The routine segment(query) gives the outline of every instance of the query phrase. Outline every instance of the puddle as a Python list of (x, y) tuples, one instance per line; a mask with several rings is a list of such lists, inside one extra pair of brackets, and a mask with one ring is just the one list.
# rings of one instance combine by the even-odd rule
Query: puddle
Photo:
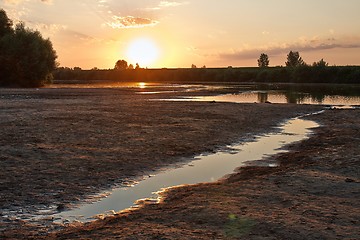
[[(188, 184), (193, 184), (205, 182), (213, 182), (229, 174), (233, 173), (236, 168), (243, 166), (251, 161), (260, 160), (275, 154), (287, 152), (281, 147), (307, 138), (311, 132), (310, 128), (318, 127), (317, 122), (295, 118), (284, 123), (273, 133), (268, 134), (256, 137), (253, 141), (235, 145), (229, 146), (226, 151), (221, 151), (214, 154), (201, 155), (195, 158), (182, 167), (158, 173), (154, 176), (150, 176), (131, 187), (123, 187), (114, 189), (108, 197), (104, 198), (97, 202), (85, 204), (76, 209), (63, 212), (53, 215), (55, 222), (67, 222), (76, 221), (87, 222), (96, 219), (96, 215), (103, 216), (107, 214), (111, 214), (132, 207), (136, 207), (136, 202), (140, 199), (148, 199), (148, 201), (157, 202), (158, 198), (157, 192), (165, 188)], [(268, 163), (267, 166), (277, 166), (273, 163)]]

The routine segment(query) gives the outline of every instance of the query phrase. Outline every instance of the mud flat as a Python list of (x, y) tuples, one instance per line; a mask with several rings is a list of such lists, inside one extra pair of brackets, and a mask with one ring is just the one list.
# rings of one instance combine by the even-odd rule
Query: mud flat
[(1, 90), (1, 97), (1, 155), (1, 209), (0, 238), (72, 238), (175, 239), (206, 239), (245, 236), (255, 239), (265, 236), (269, 239), (288, 238), (299, 239), (340, 238), (357, 239), (359, 221), (358, 188), (359, 164), (359, 110), (331, 110), (315, 117), (323, 126), (316, 131), (316, 137), (293, 147), (292, 152), (282, 155), (279, 159), (283, 164), (276, 168), (253, 167), (240, 169), (238, 173), (225, 180), (214, 183), (175, 188), (168, 192), (160, 205), (146, 205), (141, 209), (89, 224), (75, 227), (68, 226), (65, 230), (50, 235), (46, 234), (49, 228), (55, 229), (50, 220), (43, 224), (31, 224), (26, 221), (26, 215), (39, 211), (54, 211), (58, 208), (68, 208), (109, 187), (130, 182), (155, 170), (165, 169), (169, 164), (180, 163), (184, 157), (189, 157), (205, 152), (212, 152), (222, 146), (266, 132), (284, 119), (319, 110), (319, 106), (294, 105), (148, 101), (152, 96), (135, 94), (132, 89), (42, 89), (38, 90)]
[(316, 135), (308, 140), (290, 147), (291, 152), (280, 155), (275, 159), (282, 164), (277, 168), (259, 167), (247, 167), (239, 169), (238, 173), (216, 183), (202, 184), (171, 189), (166, 192), (164, 201), (158, 205), (146, 205), (139, 210), (128, 213), (122, 213), (116, 216), (84, 226), (74, 227), (47, 237), (58, 239), (77, 238), (81, 239), (92, 238), (100, 238), (113, 239), (119, 236), (124, 239), (291, 239), (359, 239), (360, 227), (359, 180), (360, 142), (360, 110), (329, 110), (323, 114), (310, 117), (323, 125), (315, 130)]

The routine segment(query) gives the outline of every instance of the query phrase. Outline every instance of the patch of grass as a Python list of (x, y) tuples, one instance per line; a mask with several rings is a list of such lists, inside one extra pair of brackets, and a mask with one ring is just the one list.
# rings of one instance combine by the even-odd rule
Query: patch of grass
[(255, 225), (256, 223), (254, 220), (246, 218), (240, 217), (234, 214), (230, 214), (228, 217), (228, 221), (225, 226), (224, 230), (224, 234), (226, 237), (233, 238), (237, 238), (245, 235), (249, 233)]

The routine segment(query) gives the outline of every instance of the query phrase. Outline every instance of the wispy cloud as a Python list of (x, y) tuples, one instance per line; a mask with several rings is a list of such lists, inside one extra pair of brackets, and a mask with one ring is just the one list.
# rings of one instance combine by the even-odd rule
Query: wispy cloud
[(6, 6), (6, 12), (9, 17), (10, 18), (16, 23), (20, 21), (24, 21), (24, 16), (28, 16), (31, 11), (31, 5), (35, 2), (41, 4), (46, 4), (51, 5), (53, 2), (53, 0), (0, 0), (0, 9), (2, 5)]
[(159, 3), (159, 7), (161, 8), (168, 7), (175, 7), (188, 4), (188, 2), (174, 2), (166, 1), (162, 1)]
[(75, 41), (79, 41), (83, 43), (81, 44), (88, 43), (98, 41), (97, 39), (93, 37), (83, 33), (69, 28), (68, 26), (60, 24), (50, 24), (38, 22), (34, 22), (30, 21), (29, 20), (28, 25), (31, 29), (35, 29), (41, 32), (41, 34), (45, 37), (47, 37), (57, 39), (59, 38), (64, 41), (68, 41), (68, 42), (72, 43)]
[[(1, 0), (0, 2), (3, 2), (4, 4), (11, 5), (17, 5), (23, 2), (29, 2), (29, 0)], [(36, 0), (47, 4), (52, 4), (52, 0)]]
[(117, 16), (113, 16), (113, 21), (106, 24), (109, 24), (107, 25), (115, 29), (126, 28), (140, 28), (144, 27), (153, 26), (157, 25), (159, 23), (158, 21), (147, 18), (136, 17), (132, 16), (121, 17)]
[(84, 34), (80, 32), (68, 29), (64, 29), (63, 34), (72, 39), (75, 39), (80, 41), (83, 42), (83, 43), (96, 41), (96, 39), (95, 38), (90, 36), (86, 34)]
[(39, 0), (42, 2), (46, 4), (52, 4), (53, 2), (53, 0)]
[(176, 7), (189, 4), (189, 2), (185, 1), (187, 2), (183, 2), (167, 1), (161, 1), (158, 5), (154, 7), (146, 8), (143, 10), (152, 11), (160, 10), (162, 9), (172, 7)]
[(25, 0), (2, 0), (3, 4), (8, 5), (17, 5)]
[(52, 37), (57, 33), (59, 32), (67, 29), (67, 26), (59, 24), (52, 24), (40, 23), (29, 21), (28, 23), (30, 27), (39, 31), (43, 34), (48, 37)]
[(325, 39), (320, 39), (316, 37), (311, 39), (301, 38), (298, 41), (290, 43), (274, 43), (266, 46), (252, 47), (246, 46), (242, 48), (225, 52), (219, 53), (218, 57), (229, 60), (250, 59), (258, 58), (261, 53), (265, 53), (271, 56), (276, 56), (284, 54), (290, 51), (309, 52), (313, 52), (321, 50), (327, 50), (339, 48), (346, 49), (352, 48), (355, 49), (360, 48), (360, 36), (355, 36), (353, 37), (345, 37), (337, 39), (333, 38), (333, 37)]

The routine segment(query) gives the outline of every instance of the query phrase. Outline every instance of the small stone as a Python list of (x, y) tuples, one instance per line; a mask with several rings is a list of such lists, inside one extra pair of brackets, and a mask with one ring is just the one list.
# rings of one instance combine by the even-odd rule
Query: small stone
[(346, 178), (345, 181), (346, 182), (350, 183), (351, 182), (355, 182), (355, 180), (350, 178)]
[(60, 212), (65, 210), (65, 204), (59, 204), (56, 209), (56, 210)]

